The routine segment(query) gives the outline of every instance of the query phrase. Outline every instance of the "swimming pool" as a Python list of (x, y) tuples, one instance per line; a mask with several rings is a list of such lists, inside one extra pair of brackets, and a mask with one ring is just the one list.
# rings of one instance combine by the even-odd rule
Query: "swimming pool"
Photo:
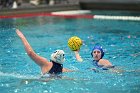
[[(105, 55), (104, 58), (108, 59), (115, 65), (125, 70), (139, 70), (140, 64), (139, 62), (140, 58), (140, 21), (130, 21), (108, 20), (84, 19), (78, 19), (72, 18), (72, 19), (52, 17), (46, 17), (39, 17), (4, 19), (0, 19), (0, 38), (1, 36), (0, 45), (0, 57), (1, 55), (0, 62), (0, 87), (1, 93), (140, 93), (140, 72), (134, 72), (112, 73), (108, 73), (105, 71), (97, 73), (88, 69), (88, 68), (92, 67), (91, 62), (91, 57), (90, 53), (93, 46), (98, 43), (102, 45), (105, 51)], [(64, 79), (60, 80), (52, 80), (48, 82), (43, 82), (36, 80), (32, 79), (38, 79), (40, 75), (40, 68), (28, 57), (20, 40), (16, 34), (15, 31), (16, 28), (20, 29), (23, 32), (33, 48), (38, 54), (45, 57), (49, 59), (52, 52), (57, 49), (63, 49), (66, 54), (66, 62), (64, 63), (64, 67), (75, 70), (79, 70), (76, 72), (64, 73), (64, 75), (70, 78), (74, 78), (74, 80), (68, 80)], [(80, 53), (84, 60), (84, 63), (79, 63), (75, 60), (74, 53), (70, 51), (67, 45), (67, 41), (70, 37), (75, 35), (78, 36), (82, 39), (84, 43), (81, 49)], [(26, 81), (27, 78), (29, 81)], [(30, 80), (33, 80), (32, 83)]]

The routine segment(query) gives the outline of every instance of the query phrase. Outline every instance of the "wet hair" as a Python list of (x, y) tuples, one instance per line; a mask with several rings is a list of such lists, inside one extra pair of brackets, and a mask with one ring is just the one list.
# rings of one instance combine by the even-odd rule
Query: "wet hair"
[(101, 51), (101, 58), (99, 59), (102, 59), (104, 55), (104, 50), (103, 52), (102, 46), (98, 45), (95, 45), (92, 50), (91, 55), (93, 58), (93, 52), (96, 48), (97, 49)]

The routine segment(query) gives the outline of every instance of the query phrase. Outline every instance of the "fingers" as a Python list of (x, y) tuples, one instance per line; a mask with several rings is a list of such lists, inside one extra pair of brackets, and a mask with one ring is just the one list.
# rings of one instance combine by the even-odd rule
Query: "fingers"
[(17, 30), (16, 28), (16, 33), (21, 33), (18, 28)]
[(21, 38), (25, 37), (24, 36), (20, 30), (18, 29), (16, 29), (16, 31), (17, 35)]

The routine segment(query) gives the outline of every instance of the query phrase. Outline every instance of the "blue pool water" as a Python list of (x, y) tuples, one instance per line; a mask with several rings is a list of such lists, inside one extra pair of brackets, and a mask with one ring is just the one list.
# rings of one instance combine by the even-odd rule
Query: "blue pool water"
[[(0, 89), (1, 93), (140, 93), (140, 61), (139, 63), (140, 57), (140, 22), (132, 21), (105, 20), (85, 19), (69, 19), (53, 17), (34, 17), (30, 18), (5, 19), (0, 19), (0, 54)], [(64, 67), (74, 70), (78, 70), (76, 72), (64, 73), (63, 75), (70, 78), (74, 78), (71, 80), (64, 79), (58, 80), (51, 80), (48, 82), (44, 82), (37, 80), (33, 80), (40, 78), (40, 69), (27, 55), (25, 51), (21, 41), (16, 34), (15, 31), (16, 27), (22, 31), (33, 48), (38, 54), (49, 59), (52, 52), (57, 49), (64, 49), (66, 56), (66, 62), (64, 63)], [(88, 68), (94, 67), (90, 64), (92, 59), (90, 53), (92, 48), (96, 44), (102, 45), (105, 51), (105, 55), (104, 58), (110, 60), (115, 66), (119, 67), (125, 71), (121, 73), (113, 73), (105, 71), (97, 72), (96, 73)], [(84, 60), (81, 64), (75, 60), (74, 53), (69, 49), (67, 45), (67, 41), (70, 37), (76, 35), (82, 39), (84, 43), (81, 49), (80, 53)]]

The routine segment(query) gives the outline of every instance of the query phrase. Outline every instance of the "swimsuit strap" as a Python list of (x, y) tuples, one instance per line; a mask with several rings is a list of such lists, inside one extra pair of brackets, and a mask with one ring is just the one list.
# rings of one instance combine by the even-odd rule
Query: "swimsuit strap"
[(104, 70), (108, 70), (108, 68), (104, 68), (103, 65), (98, 65), (99, 59), (98, 61), (94, 60), (93, 61), (94, 66), (96, 66), (96, 67)]
[(98, 61), (94, 60), (93, 61), (94, 66), (99, 67), (103, 67), (103, 65), (98, 65), (99, 59)]

